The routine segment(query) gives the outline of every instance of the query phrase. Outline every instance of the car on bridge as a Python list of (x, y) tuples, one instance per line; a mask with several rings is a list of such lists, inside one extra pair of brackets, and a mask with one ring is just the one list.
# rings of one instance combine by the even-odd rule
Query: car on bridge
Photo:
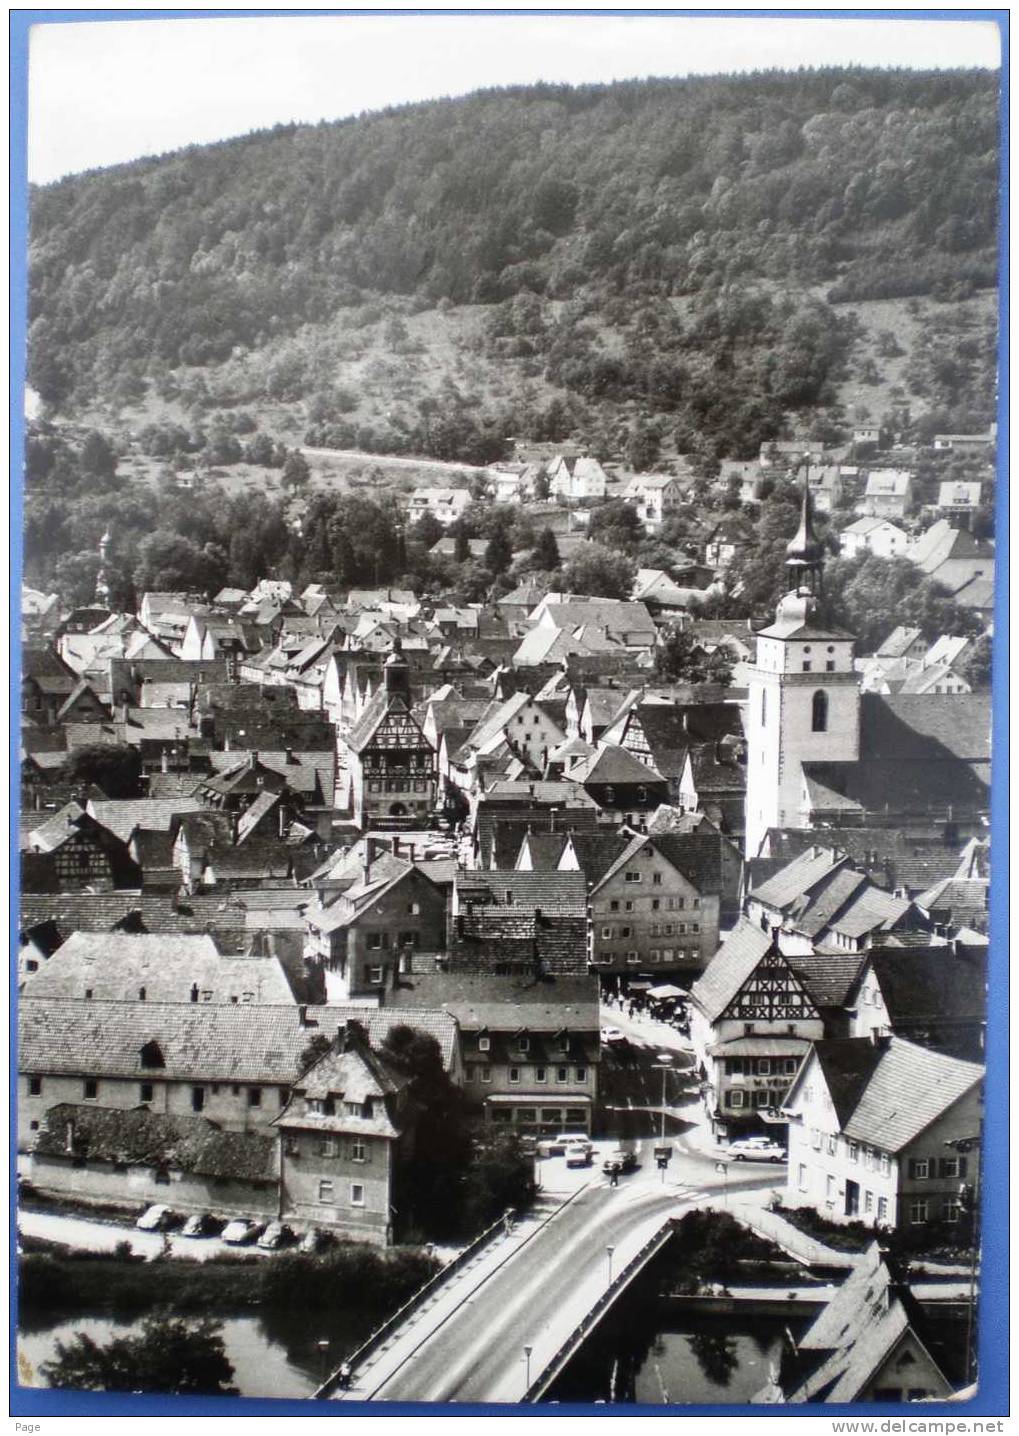
[(739, 1140), (730, 1144), (725, 1150), (725, 1154), (728, 1159), (736, 1161), (766, 1161), (772, 1163), (785, 1163), (789, 1155), (783, 1147), (770, 1139), (762, 1137), (752, 1137)]

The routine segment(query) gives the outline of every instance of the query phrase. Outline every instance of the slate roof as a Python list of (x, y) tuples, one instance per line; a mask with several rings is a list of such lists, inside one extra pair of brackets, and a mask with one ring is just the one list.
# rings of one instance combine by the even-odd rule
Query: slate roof
[(572, 770), (571, 776), (585, 785), (618, 785), (649, 786), (656, 783), (661, 785), (666, 783), (666, 779), (656, 768), (645, 765), (624, 748), (613, 745), (604, 745), (598, 749), (592, 757), (581, 762)]
[(815, 1043), (814, 1051), (838, 1116), (841, 1130), (847, 1138), (879, 1145), (894, 1154), (910, 1144), (951, 1106), (983, 1080), (983, 1067), (892, 1036), (873, 1041), (869, 1038), (828, 1039)]
[(412, 1023), (410, 1012), (422, 1007), (450, 1012), (464, 1031), (491, 1030), (512, 1032), (521, 1028), (554, 1033), (564, 1028), (576, 1031), (597, 1031), (599, 1027), (599, 993), (597, 976), (575, 975), (539, 979), (474, 972), (445, 972), (403, 976), (392, 995), (393, 1011), (401, 1011), (401, 1020)]
[(171, 797), (130, 800), (89, 801), (86, 809), (99, 823), (125, 842), (136, 829), (166, 832), (170, 830), (177, 815), (202, 811), (204, 805), (195, 797)]
[(845, 861), (828, 848), (812, 845), (808, 849), (790, 862), (777, 873), (758, 887), (751, 890), (750, 897), (764, 905), (781, 911), (798, 899), (807, 894), (833, 870)]
[(94, 1001), (89, 1003), (23, 996), (19, 1002), (18, 1057), (20, 1071), (39, 1073), (101, 1075), (137, 1078), (144, 1073), (140, 1053), (146, 1042), (157, 1041), (164, 1059), (164, 1079), (288, 1084), (295, 1079), (299, 1057), (309, 1037), (296, 1005), (280, 1006)]
[(189, 1002), (192, 985), (211, 993), (210, 1002), (240, 1002), (246, 993), (249, 1001), (280, 1006), (295, 1000), (290, 986), (276, 959), (222, 955), (211, 936), (194, 934), (141, 934), (76, 932), (70, 935), (40, 970), (26, 978), (23, 991), (29, 997), (85, 1000), (86, 989), (92, 991), (95, 1000), (138, 1002), (141, 988), (150, 1002)]
[(966, 948), (957, 951), (949, 945), (930, 948), (870, 950), (848, 997), (855, 1000), (857, 990), (869, 970), (875, 975), (893, 1030), (898, 1024), (985, 1019), (987, 1002), (985, 949)]
[(851, 990), (866, 959), (860, 954), (822, 953), (816, 952), (812, 954), (787, 956), (788, 965), (800, 980), (814, 1004), (820, 1009), (842, 1009), (846, 1004)]
[(545, 916), (587, 916), (587, 884), (583, 874), (575, 872), (520, 871), (508, 870), (462, 871), (457, 874), (456, 885), (462, 911), (465, 902), (533, 910), (538, 907)]
[(86, 812), (76, 802), (71, 802), (41, 823), (32, 827), (29, 831), (21, 830), (20, 845), (22, 849), (43, 853), (52, 852), (79, 832)]
[(202, 1116), (171, 1116), (150, 1111), (146, 1106), (130, 1109), (111, 1109), (89, 1105), (61, 1103), (48, 1109), (34, 1149), (38, 1156), (66, 1157), (67, 1126), (72, 1125), (74, 1151), (87, 1154), (89, 1161), (166, 1168), (202, 1177), (235, 1179), (271, 1183), (279, 1176), (275, 1138), (263, 1134), (226, 1131)]
[[(847, 826), (824, 829), (825, 844), (837, 852), (845, 852), (857, 868), (864, 872), (877, 886), (892, 890), (901, 888), (911, 896), (954, 874), (959, 864), (958, 849), (944, 842), (941, 832), (915, 832), (904, 826), (883, 828)], [(758, 882), (757, 872), (770, 862), (770, 872), (777, 871), (795, 856), (816, 844), (817, 834), (814, 829), (772, 829), (768, 830), (767, 841), (773, 857), (751, 863), (752, 887)]]
[(989, 909), (989, 882), (983, 878), (965, 879), (950, 877), (937, 883), (916, 898), (917, 906), (933, 915), (948, 914), (950, 922), (955, 926), (986, 926)]
[[(787, 1402), (797, 1404), (808, 1402), (847, 1403), (858, 1400), (865, 1394), (876, 1373), (910, 1330), (930, 1353), (929, 1338), (925, 1338), (926, 1324), (916, 1302), (903, 1284), (895, 1283), (875, 1240), (798, 1344), (799, 1365), (809, 1361), (809, 1354), (818, 1353), (823, 1359), (795, 1386), (784, 1394)], [(951, 1383), (944, 1381), (946, 1393)]]
[(764, 956), (773, 946), (772, 935), (744, 917), (729, 935), (691, 989), (690, 997), (710, 1023), (719, 1018), (739, 992)]
[(616, 862), (619, 856), (629, 845), (629, 839), (618, 833), (593, 833), (577, 832), (571, 835), (571, 844), (583, 875), (588, 885), (593, 886), (599, 883), (607, 872)]
[(536, 871), (556, 871), (569, 835), (563, 832), (532, 832), (526, 833), (518, 848), (521, 856), (526, 845), (532, 869)]

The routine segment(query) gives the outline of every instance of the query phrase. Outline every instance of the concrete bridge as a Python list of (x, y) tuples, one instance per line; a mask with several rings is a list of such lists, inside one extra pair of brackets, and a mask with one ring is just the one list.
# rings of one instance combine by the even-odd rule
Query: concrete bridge
[[(341, 1389), (337, 1372), (315, 1393), (316, 1400), (511, 1403), (538, 1400), (615, 1300), (668, 1239), (672, 1222), (693, 1208), (707, 1205), (718, 1188), (694, 1187), (691, 1183), (623, 1182), (616, 1189), (594, 1177), (564, 1203), (538, 1205), (519, 1219), (510, 1232), (496, 1231), (445, 1272), (352, 1359), (349, 1385)], [(737, 1181), (741, 1192), (771, 1188), (772, 1176), (753, 1176)]]

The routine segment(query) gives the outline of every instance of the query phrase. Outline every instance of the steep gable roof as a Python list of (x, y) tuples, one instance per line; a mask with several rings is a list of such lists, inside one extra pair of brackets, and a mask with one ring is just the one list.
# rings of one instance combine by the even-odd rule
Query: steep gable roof
[(691, 998), (710, 1023), (717, 1020), (737, 995), (765, 955), (775, 949), (772, 935), (744, 917), (739, 924), (729, 935), (691, 989)]

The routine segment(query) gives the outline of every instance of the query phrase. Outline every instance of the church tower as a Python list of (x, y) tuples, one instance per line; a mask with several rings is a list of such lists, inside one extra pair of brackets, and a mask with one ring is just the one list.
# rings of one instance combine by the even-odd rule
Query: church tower
[(786, 564), (793, 588), (778, 602), (775, 623), (757, 633), (756, 658), (748, 676), (747, 771), (745, 857), (754, 858), (769, 827), (803, 827), (803, 764), (856, 761), (859, 757), (859, 681), (853, 665), (855, 638), (823, 621), (823, 546), (814, 532), (811, 496), (805, 479), (799, 528), (788, 546)]

